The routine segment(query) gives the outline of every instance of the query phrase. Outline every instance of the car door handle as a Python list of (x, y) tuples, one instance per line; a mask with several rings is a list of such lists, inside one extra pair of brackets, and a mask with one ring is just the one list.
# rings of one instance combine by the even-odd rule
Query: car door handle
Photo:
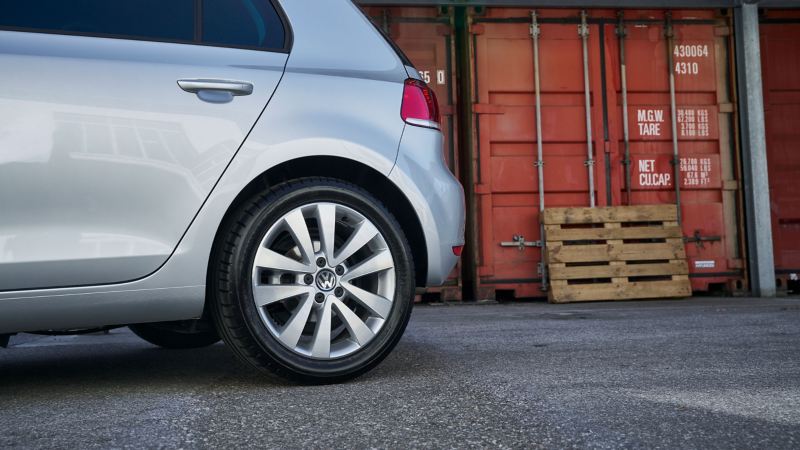
[(204, 79), (182, 79), (177, 81), (180, 88), (185, 91), (191, 93), (195, 93), (202, 100), (213, 103), (226, 103), (232, 101), (234, 96), (244, 96), (252, 94), (253, 90), (253, 84), (249, 82), (228, 80)]

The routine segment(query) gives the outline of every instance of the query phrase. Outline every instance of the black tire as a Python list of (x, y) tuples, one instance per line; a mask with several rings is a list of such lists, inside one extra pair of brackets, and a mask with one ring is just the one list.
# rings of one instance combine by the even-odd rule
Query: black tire
[[(355, 185), (336, 179), (315, 177), (290, 181), (273, 187), (248, 199), (229, 215), (221, 229), (213, 250), (209, 272), (209, 309), (220, 336), (240, 359), (268, 375), (275, 375), (288, 381), (310, 384), (334, 383), (354, 378), (372, 369), (386, 357), (399, 341), (407, 325), (412, 309), (415, 284), (413, 262), (407, 241), (399, 224), (383, 204), (366, 191)], [(393, 303), (386, 322), (371, 341), (354, 353), (335, 359), (321, 360), (303, 356), (282, 345), (269, 331), (261, 320), (253, 298), (252, 281), (253, 258), (267, 229), (288, 212), (298, 207), (313, 202), (335, 202), (356, 210), (373, 223), (384, 238), (394, 258), (396, 279)]]
[(155, 323), (131, 325), (129, 327), (135, 335), (152, 344), (163, 348), (172, 349), (194, 349), (206, 347), (214, 344), (220, 341), (220, 338), (216, 331), (210, 325), (198, 326), (198, 321), (183, 321), (181, 322)]

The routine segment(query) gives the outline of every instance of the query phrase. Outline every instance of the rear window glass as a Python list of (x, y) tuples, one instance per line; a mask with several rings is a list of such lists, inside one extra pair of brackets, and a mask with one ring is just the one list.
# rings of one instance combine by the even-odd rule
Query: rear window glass
[(84, 34), (130, 38), (161, 40), (190, 41), (194, 39), (195, 0), (4, 0), (0, 0), (0, 26), (34, 31), (59, 32), (66, 34)]
[(265, 49), (283, 49), (285, 44), (285, 30), (281, 18), (270, 0), (0, 0), (0, 28), (28, 31), (188, 43), (201, 43), (220, 46)]
[(269, 0), (202, 0), (202, 39), (204, 43), (229, 46), (267, 48), (277, 49), (284, 47), (284, 28), (279, 16)]

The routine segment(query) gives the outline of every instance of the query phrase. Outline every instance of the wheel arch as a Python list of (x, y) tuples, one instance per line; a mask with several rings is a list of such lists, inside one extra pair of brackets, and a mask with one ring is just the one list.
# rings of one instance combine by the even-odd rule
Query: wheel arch
[[(428, 264), (427, 248), (422, 225), (411, 203), (398, 187), (384, 175), (372, 168), (355, 160), (332, 156), (309, 156), (286, 161), (267, 170), (255, 178), (242, 189), (229, 206), (217, 228), (214, 240), (214, 247), (218, 244), (221, 231), (232, 213), (244, 202), (254, 195), (272, 186), (294, 179), (316, 176), (330, 178), (338, 178), (330, 174), (344, 173), (348, 174), (347, 179), (341, 179), (355, 184), (365, 189), (385, 205), (399, 223), (408, 240), (414, 262), (416, 286), (424, 286), (427, 280)], [(210, 260), (213, 254), (213, 250), (209, 256), (207, 281), (211, 275), (212, 264)]]

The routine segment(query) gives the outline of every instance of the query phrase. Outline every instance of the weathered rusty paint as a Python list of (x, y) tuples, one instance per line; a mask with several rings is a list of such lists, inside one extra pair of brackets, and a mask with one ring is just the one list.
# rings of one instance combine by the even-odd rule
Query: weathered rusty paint
[(763, 84), (767, 138), (767, 149), (775, 263), (780, 288), (786, 288), (786, 282), (800, 277), (800, 143), (800, 74), (800, 11), (782, 11), (768, 10), (762, 18), (761, 33)]
[[(532, 42), (529, 28), (530, 10), (503, 8), (489, 8), (484, 16), (474, 18), (475, 98), (479, 106), (476, 122), (478, 175), (473, 186), (477, 193), (480, 224), (481, 245), (479, 275), (486, 296), (497, 290), (513, 291), (516, 297), (541, 296), (540, 248), (503, 246), (521, 235), (525, 241), (540, 241), (537, 178), (535, 162), (536, 145)], [(545, 202), (546, 206), (585, 206), (589, 204), (588, 178), (586, 169), (587, 151), (582, 45), (578, 31), (579, 11), (557, 10), (540, 10), (539, 14), (540, 30), (541, 103)], [(592, 126), (596, 195), (600, 206), (606, 205), (606, 187), (602, 156), (604, 134), (601, 95), (602, 88), (600, 67), (599, 24), (589, 24), (589, 66)], [(566, 17), (570, 23), (552, 22)], [(607, 11), (607, 17), (613, 17), (613, 12)]]
[[(486, 297), (499, 290), (512, 291), (516, 297), (541, 296), (539, 268), (540, 248), (503, 246), (522, 235), (525, 241), (539, 241), (537, 176), (534, 164), (536, 149), (533, 74), (529, 9), (488, 8), (483, 15), (473, 18), (475, 85), (476, 178), (466, 186), (476, 191), (480, 216), (480, 250), (479, 275)], [(744, 280), (743, 265), (739, 252), (738, 185), (731, 127), (734, 111), (731, 99), (728, 64), (728, 20), (711, 11), (672, 11), (675, 36), (674, 67), (676, 82), (677, 124), (684, 235), (690, 239), (687, 245), (693, 289), (706, 290), (713, 284)], [(582, 48), (578, 28), (580, 10), (539, 10), (545, 201), (547, 206), (588, 206), (588, 192)], [(632, 204), (675, 203), (667, 50), (663, 11), (624, 11), (632, 166)], [(616, 10), (590, 10), (589, 60), (595, 191), (599, 206), (626, 205), (623, 133)]]
[[(681, 196), (682, 228), (688, 240), (687, 247), (693, 290), (707, 290), (710, 284), (743, 280), (743, 262), (739, 251), (738, 190), (734, 145), (730, 137), (734, 110), (731, 98), (727, 43), (730, 29), (728, 19), (710, 11), (672, 11), (675, 40), (673, 49), (669, 49), (665, 37), (665, 13), (661, 11), (625, 11), (629, 122), (631, 133), (631, 204), (654, 204), (675, 202), (669, 87), (668, 50), (672, 53), (676, 90), (676, 106)], [(613, 92), (609, 92), (609, 100), (617, 105), (620, 95), (619, 72), (613, 71)], [(621, 105), (618, 112), (611, 115), (613, 134), (620, 135)], [(618, 64), (618, 52), (612, 51), (608, 59), (615, 68)], [(608, 33), (616, 32), (616, 25), (608, 25)], [(619, 192), (621, 201), (626, 202), (624, 189)]]

